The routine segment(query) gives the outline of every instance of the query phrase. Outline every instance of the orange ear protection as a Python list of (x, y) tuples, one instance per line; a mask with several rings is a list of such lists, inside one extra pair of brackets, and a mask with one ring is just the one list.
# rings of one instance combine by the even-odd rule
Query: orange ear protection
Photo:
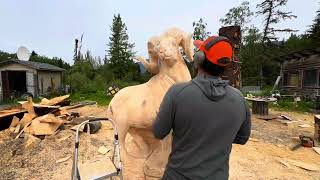
[(197, 46), (198, 46), (199, 50), (199, 51), (194, 54), (194, 61), (198, 61), (195, 64), (196, 67), (204, 62), (206, 59), (212, 63), (220, 66), (224, 67), (228, 65), (232, 62), (233, 51), (232, 42), (227, 38), (222, 36), (216, 37), (217, 36), (212, 36), (207, 39), (207, 40), (203, 42), (198, 40), (193, 43)]

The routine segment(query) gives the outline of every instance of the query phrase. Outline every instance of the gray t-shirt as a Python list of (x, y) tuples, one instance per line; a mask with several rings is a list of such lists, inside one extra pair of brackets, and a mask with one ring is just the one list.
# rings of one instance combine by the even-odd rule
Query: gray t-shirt
[(173, 130), (172, 152), (171, 152), (163, 179), (183, 180), (188, 179), (196, 180), (205, 179), (217, 179), (219, 180), (228, 179), (229, 173), (229, 158), (232, 147), (232, 143), (245, 144), (250, 136), (251, 124), (251, 119), (250, 110), (244, 98), (238, 90), (228, 85), (228, 81), (221, 80), (220, 78), (206, 75), (201, 75), (187, 83), (177, 84), (170, 88), (166, 94), (161, 104), (159, 112), (153, 126), (153, 132), (155, 137), (161, 139), (166, 136)]

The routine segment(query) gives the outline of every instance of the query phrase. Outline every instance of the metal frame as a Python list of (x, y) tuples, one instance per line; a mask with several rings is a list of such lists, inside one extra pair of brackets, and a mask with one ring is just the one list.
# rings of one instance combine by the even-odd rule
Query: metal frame
[[(73, 162), (71, 177), (71, 180), (79, 180), (81, 179), (78, 167), (78, 162), (79, 146), (80, 142), (79, 134), (81, 127), (96, 121), (109, 121), (112, 125), (114, 129), (114, 149), (112, 159), (113, 164), (118, 172), (107, 174), (103, 177), (98, 178), (100, 179), (104, 179), (108, 178), (113, 179), (111, 178), (117, 176), (122, 180), (123, 180), (122, 161), (121, 163), (120, 152), (120, 146), (118, 138), (118, 131), (116, 126), (113, 120), (108, 118), (94, 118), (85, 121), (81, 123), (77, 129), (75, 139), (75, 144)], [(90, 128), (90, 126), (87, 127)]]

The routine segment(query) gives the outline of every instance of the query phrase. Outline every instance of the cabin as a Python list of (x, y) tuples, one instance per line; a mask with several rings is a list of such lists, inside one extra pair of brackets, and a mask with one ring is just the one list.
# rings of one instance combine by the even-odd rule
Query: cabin
[(53, 65), (49, 64), (30, 61), (24, 61), (13, 59), (0, 62), (0, 101), (12, 98), (19, 97), (24, 94), (28, 93), (34, 97), (54, 91), (58, 90), (61, 86), (62, 76), (63, 69)]
[(318, 48), (307, 49), (300, 51), (295, 52), (278, 57), (274, 60), (280, 62), (281, 66), (280, 74), (281, 78), (280, 88), (283, 93), (290, 96), (300, 96), (304, 97), (308, 99), (316, 99), (316, 97), (320, 95), (320, 47), (316, 47)]

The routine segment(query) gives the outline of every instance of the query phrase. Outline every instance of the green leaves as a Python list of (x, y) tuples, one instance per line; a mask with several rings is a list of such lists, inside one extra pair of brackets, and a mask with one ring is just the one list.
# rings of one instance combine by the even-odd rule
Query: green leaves
[(207, 32), (207, 28), (206, 30), (207, 23), (204, 22), (202, 18), (200, 18), (197, 22), (193, 22), (193, 26), (194, 30), (193, 37), (194, 40), (204, 40), (208, 38), (210, 34), (210, 32)]
[(133, 65), (134, 65), (133, 60), (133, 58), (135, 54), (135, 52), (133, 52), (134, 44), (135, 43), (129, 43), (129, 37), (127, 33), (127, 28), (125, 24), (122, 20), (120, 14), (116, 15), (114, 15), (113, 23), (111, 27), (110, 26), (111, 31), (111, 35), (109, 38), (106, 61), (109, 66), (114, 74), (115, 78), (119, 78), (120, 79), (125, 77), (127, 73), (131, 70)]

